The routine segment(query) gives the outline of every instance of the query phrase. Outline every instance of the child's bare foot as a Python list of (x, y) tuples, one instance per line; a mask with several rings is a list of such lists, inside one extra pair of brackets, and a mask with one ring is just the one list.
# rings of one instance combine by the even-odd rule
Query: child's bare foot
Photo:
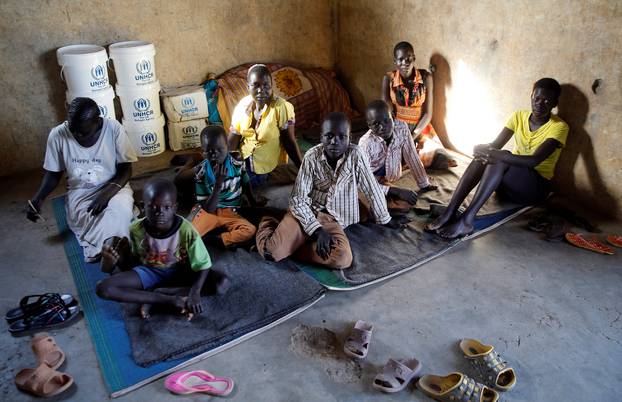
[(438, 235), (445, 239), (453, 239), (463, 237), (472, 233), (474, 229), (473, 225), (464, 221), (463, 217), (451, 223), (444, 226), (438, 230)]
[(454, 214), (448, 209), (446, 209), (442, 214), (430, 223), (428, 223), (425, 227), (425, 231), (435, 232), (439, 229), (444, 226), (453, 218)]
[(100, 263), (101, 271), (105, 273), (112, 273), (118, 261), (120, 256), (117, 250), (112, 247), (113, 246), (107, 245), (103, 245), (101, 253), (101, 261)]
[(152, 306), (151, 304), (142, 304), (140, 310), (141, 317), (145, 320), (149, 320), (151, 317), (150, 313)]
[(178, 308), (180, 312), (188, 317), (190, 316), (189, 320), (190, 318), (191, 320), (191, 314), (189, 314), (187, 307), (187, 301), (188, 297), (180, 296), (174, 296), (174, 301), (172, 304), (177, 310)]

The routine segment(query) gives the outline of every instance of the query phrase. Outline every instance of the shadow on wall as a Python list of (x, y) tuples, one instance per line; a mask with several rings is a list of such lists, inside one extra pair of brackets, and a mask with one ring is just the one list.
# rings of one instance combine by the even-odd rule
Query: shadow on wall
[[(572, 84), (562, 84), (562, 95), (558, 107), (560, 117), (568, 123), (570, 129), (566, 145), (561, 155), (557, 165), (555, 184), (555, 190), (561, 193), (570, 195), (586, 205), (596, 206), (607, 215), (618, 218), (617, 201), (610, 193), (602, 179), (596, 159), (591, 138), (584, 126), (589, 112), (589, 101), (587, 97), (582, 91)], [(576, 177), (576, 163), (580, 156), (583, 160), (590, 186), (589, 190), (578, 188)]]
[(433, 110), (432, 125), (437, 133), (443, 144), (447, 148), (454, 150), (456, 149), (449, 139), (445, 123), (446, 115), (446, 97), (448, 89), (452, 86), (451, 73), (451, 69), (447, 60), (444, 56), (438, 53), (434, 53), (430, 59), (430, 70), (433, 75)]
[(60, 77), (60, 67), (59, 67), (56, 55), (56, 48), (42, 54), (39, 59), (43, 70), (45, 72), (47, 80), (50, 86), (50, 91), (48, 91), (48, 101), (55, 112), (56, 116), (56, 121), (61, 122), (67, 119), (67, 112), (65, 104), (65, 100), (66, 98), (64, 81)]

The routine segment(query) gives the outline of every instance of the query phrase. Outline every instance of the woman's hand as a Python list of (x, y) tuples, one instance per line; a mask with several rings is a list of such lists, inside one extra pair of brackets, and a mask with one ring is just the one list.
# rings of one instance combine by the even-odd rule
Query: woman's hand
[(35, 198), (36, 199), (29, 200), (26, 206), (24, 207), (23, 211), (26, 215), (27, 219), (31, 221), (36, 223), (38, 220), (40, 218), (44, 220), (40, 213), (41, 209), (41, 201)]
[(86, 210), (95, 216), (99, 214), (104, 211), (108, 204), (111, 198), (118, 192), (119, 188), (113, 185), (107, 185), (104, 189), (100, 190), (98, 196), (92, 201), (90, 205)]

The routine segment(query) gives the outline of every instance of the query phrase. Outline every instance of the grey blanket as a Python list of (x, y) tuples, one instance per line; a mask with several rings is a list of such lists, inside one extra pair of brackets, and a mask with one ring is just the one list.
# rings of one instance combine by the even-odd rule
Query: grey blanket
[(324, 292), (322, 286), (298, 270), (289, 262), (274, 263), (264, 262), (258, 254), (240, 250), (233, 252), (221, 252), (209, 249), (214, 263), (214, 268), (227, 274), (231, 281), (231, 286), (225, 294), (204, 296), (202, 301), (204, 312), (189, 322), (179, 314), (171, 314), (153, 309), (150, 320), (144, 320), (140, 317), (137, 305), (125, 305), (125, 325), (131, 341), (133, 357), (137, 364), (144, 367), (166, 360), (170, 360), (203, 353), (233, 341), (244, 335), (261, 328), (319, 299)]

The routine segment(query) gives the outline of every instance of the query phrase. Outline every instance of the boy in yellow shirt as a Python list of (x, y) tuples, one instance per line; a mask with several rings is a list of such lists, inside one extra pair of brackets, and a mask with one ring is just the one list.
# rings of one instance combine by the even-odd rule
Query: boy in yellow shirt
[[(524, 205), (532, 205), (543, 201), (549, 194), (555, 167), (567, 137), (569, 129), (567, 124), (559, 117), (550, 113), (557, 104), (562, 91), (559, 83), (551, 78), (542, 78), (534, 84), (531, 96), (531, 111), (518, 111), (513, 113), (498, 136), (492, 143), (474, 146), (474, 159), (465, 172), (459, 183), (445, 212), (438, 218), (427, 226), (428, 230), (433, 231), (443, 238), (451, 239), (464, 236), (474, 232), (473, 221), (478, 211), (494, 191), (516, 203)], [(457, 214), (458, 209), (466, 197), (475, 186), (479, 186), (471, 203), (461, 215)], [(513, 137), (515, 149), (511, 152), (500, 149)]]

